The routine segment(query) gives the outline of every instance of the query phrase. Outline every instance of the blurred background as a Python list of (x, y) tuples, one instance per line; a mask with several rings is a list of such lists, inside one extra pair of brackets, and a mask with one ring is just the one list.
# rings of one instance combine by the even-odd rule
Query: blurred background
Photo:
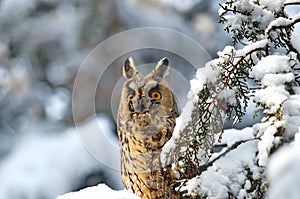
[[(176, 54), (155, 49), (144, 49), (121, 55), (107, 66), (95, 63), (93, 67), (102, 68), (104, 72), (101, 79), (91, 70), (83, 70), (84, 81), (79, 81), (77, 85), (78, 92), (74, 96), (73, 87), (77, 72), (85, 59), (98, 44), (114, 35), (133, 28), (150, 27), (159, 27), (172, 29), (184, 33), (202, 45), (207, 52), (212, 58), (216, 57), (216, 53), (227, 45), (231, 43), (230, 37), (223, 31), (222, 25), (218, 24), (218, 12), (220, 0), (88, 0), (0, 0), (0, 198), (7, 199), (27, 199), (54, 198), (61, 194), (101, 183), (105, 183), (114, 189), (122, 189), (119, 171), (97, 160), (86, 149), (77, 131), (75, 124), (83, 132), (90, 132), (97, 133), (99, 126), (104, 134), (113, 144), (112, 148), (106, 145), (100, 135), (95, 141), (98, 145), (97, 151), (107, 155), (103, 158), (112, 164), (118, 164), (118, 156), (115, 118), (116, 110), (112, 104), (118, 104), (118, 100), (111, 102), (114, 89), (121, 78), (121, 68), (126, 57), (131, 55), (138, 65), (146, 63), (153, 63), (166, 56), (171, 60), (171, 64), (187, 79), (192, 79), (195, 71), (189, 62)], [(87, 90), (94, 82), (100, 80), (96, 89), (95, 98), (95, 108), (91, 108), (86, 100)], [(97, 58), (99, 59), (111, 53), (109, 49)], [(189, 87), (181, 87), (175, 86), (187, 93)], [(176, 43), (176, 38), (167, 38), (170, 43)], [(75, 110), (76, 118), (72, 117)], [(71, 103), (76, 100), (76, 106)]]

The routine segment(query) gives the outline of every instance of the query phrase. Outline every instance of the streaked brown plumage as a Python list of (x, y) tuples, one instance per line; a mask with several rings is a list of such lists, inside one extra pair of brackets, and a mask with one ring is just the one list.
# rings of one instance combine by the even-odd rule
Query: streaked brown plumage
[(123, 76), (127, 79), (123, 86), (118, 115), (118, 130), (121, 152), (121, 173), (123, 182), (126, 188), (131, 190), (143, 199), (173, 198), (172, 199), (180, 198), (180, 196), (174, 189), (172, 185), (172, 176), (169, 171), (162, 169), (160, 159), (160, 154), (163, 146), (171, 137), (175, 124), (175, 118), (178, 117), (178, 110), (176, 102), (172, 93), (165, 79), (169, 69), (169, 61), (165, 58), (159, 61), (155, 69), (145, 77), (137, 71), (131, 58), (125, 61), (123, 69)]

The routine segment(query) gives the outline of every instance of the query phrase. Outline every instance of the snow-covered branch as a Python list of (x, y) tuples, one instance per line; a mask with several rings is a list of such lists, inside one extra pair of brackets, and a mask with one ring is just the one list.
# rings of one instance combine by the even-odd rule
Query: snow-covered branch
[(300, 1), (298, 0), (287, 0), (284, 2), (284, 6), (295, 5), (300, 5)]
[[(300, 126), (300, 114), (299, 49), (298, 38), (294, 32), (293, 26), (300, 22), (300, 14), (295, 15), (292, 19), (285, 16), (284, 7), (293, 3), (290, 1), (284, 3), (280, 0), (270, 1), (241, 1), (229, 0), (222, 4), (219, 11), (221, 23), (225, 23), (225, 30), (233, 32), (233, 43), (249, 44), (237, 51), (233, 46), (226, 46), (223, 51), (218, 53), (218, 58), (206, 64), (204, 68), (198, 70), (195, 80), (191, 80), (191, 89), (189, 93), (189, 100), (177, 122), (174, 134), (170, 141), (165, 145), (162, 155), (162, 161), (167, 164), (173, 164), (180, 160), (185, 166), (192, 160), (198, 167), (200, 174), (194, 178), (181, 180), (178, 189), (187, 195), (208, 198), (261, 198), (265, 196), (269, 185), (266, 175), (270, 155), (276, 152), (281, 146), (294, 140)], [(244, 130), (240, 131), (227, 130), (221, 135), (223, 120), (233, 118), (234, 123), (240, 122), (248, 106), (251, 94), (258, 110), (262, 110), (263, 117), (260, 123), (255, 124), (249, 131)], [(287, 52), (276, 51), (278, 47), (283, 47)], [(275, 52), (269, 49), (275, 46)], [(237, 140), (234, 136), (241, 138)]]
[(268, 26), (265, 31), (265, 34), (268, 39), (270, 37), (270, 33), (272, 30), (279, 29), (285, 29), (289, 28), (289, 29), (297, 23), (299, 23), (300, 21), (300, 13), (296, 15), (291, 19), (289, 19), (281, 17), (272, 21)]

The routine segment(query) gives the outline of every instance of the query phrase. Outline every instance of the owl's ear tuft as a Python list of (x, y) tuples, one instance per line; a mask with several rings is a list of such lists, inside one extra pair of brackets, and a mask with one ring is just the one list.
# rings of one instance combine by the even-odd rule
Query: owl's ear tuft
[(130, 56), (129, 58), (127, 58), (124, 64), (123, 71), (123, 76), (128, 79), (130, 79), (134, 77), (134, 76), (137, 72), (137, 71), (134, 64), (133, 60)]
[(163, 78), (168, 75), (170, 66), (169, 65), (169, 60), (165, 57), (166, 58), (161, 59), (157, 64), (154, 71), (155, 74), (160, 77)]

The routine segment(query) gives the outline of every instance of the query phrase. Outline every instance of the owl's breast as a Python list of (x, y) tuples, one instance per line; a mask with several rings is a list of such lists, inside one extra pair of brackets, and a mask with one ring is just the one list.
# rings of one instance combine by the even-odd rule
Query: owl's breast
[[(169, 140), (172, 134), (175, 122), (175, 118), (173, 118), (171, 114), (164, 111), (162, 113), (162, 109), (157, 110), (153, 109), (142, 113), (129, 113), (128, 115), (122, 114), (119, 115), (118, 128), (121, 146), (123, 144), (128, 145), (129, 149), (133, 149), (130, 151), (152, 151), (161, 150), (162, 146)], [(135, 148), (138, 146), (139, 150)]]
[(144, 112), (146, 113), (133, 113), (132, 116), (132, 121), (135, 123), (133, 124), (141, 128), (148, 126), (151, 122), (152, 118), (151, 120), (151, 114), (148, 112)]

